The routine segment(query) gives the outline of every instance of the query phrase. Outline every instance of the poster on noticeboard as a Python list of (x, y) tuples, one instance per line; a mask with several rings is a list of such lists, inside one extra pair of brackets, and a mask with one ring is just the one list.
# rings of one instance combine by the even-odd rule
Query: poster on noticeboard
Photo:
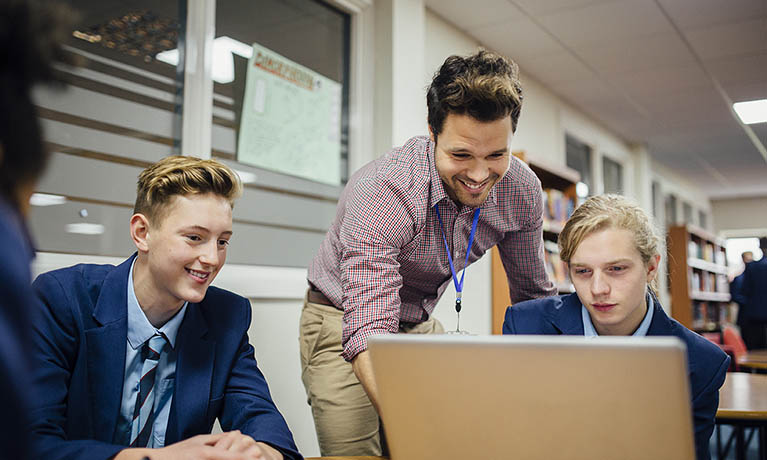
[(341, 120), (342, 88), (341, 84), (288, 59), (258, 44), (253, 44), (253, 55), (249, 60), (238, 141), (238, 161), (255, 166), (336, 186), (341, 183)]

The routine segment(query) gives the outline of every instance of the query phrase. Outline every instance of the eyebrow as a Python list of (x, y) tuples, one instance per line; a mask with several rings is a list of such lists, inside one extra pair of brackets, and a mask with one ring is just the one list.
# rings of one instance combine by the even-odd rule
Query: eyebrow
[[(188, 231), (192, 230), (199, 231), (207, 233), (210, 233), (210, 230), (208, 228), (198, 225), (192, 225), (194, 226), (185, 227), (181, 230), (184, 231)], [(224, 235), (232, 236), (233, 232), (234, 231), (228, 230), (221, 233), (222, 237)]]
[[(600, 265), (612, 265), (622, 263), (632, 263), (631, 259), (627, 258), (620, 258), (622, 259), (618, 259), (606, 262)], [(573, 266), (589, 266), (589, 264), (577, 262), (571, 262), (570, 265)]]
[[(455, 147), (457, 148), (448, 149), (447, 151), (451, 153), (473, 153), (471, 150), (463, 147)], [(490, 154), (506, 153), (508, 152), (508, 148), (505, 148), (490, 152)]]

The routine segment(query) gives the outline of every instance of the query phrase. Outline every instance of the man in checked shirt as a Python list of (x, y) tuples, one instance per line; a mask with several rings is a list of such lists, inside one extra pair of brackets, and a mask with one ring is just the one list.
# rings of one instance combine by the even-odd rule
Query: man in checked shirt
[[(556, 294), (545, 272), (542, 244), (542, 195), (540, 182), (527, 166), (510, 155), (509, 145), (520, 115), (522, 91), (515, 62), (484, 50), (467, 57), (449, 56), (434, 77), (427, 94), (429, 137), (415, 137), (359, 170), (350, 179), (339, 200), (336, 217), (308, 271), (309, 288), (300, 323), (302, 377), (312, 409), (322, 456), (381, 455), (376, 389), (366, 343), (370, 335), (396, 333), (443, 333), (442, 325), (430, 315), (452, 277), (446, 244), (450, 249), (456, 273), (469, 264), (477, 260), (489, 249), (497, 244), (507, 274), (512, 303)], [(479, 214), (473, 244), (468, 242), (477, 210)]]

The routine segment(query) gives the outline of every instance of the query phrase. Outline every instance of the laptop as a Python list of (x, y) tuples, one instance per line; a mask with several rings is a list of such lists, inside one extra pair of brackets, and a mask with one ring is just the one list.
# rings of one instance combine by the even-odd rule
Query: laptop
[(392, 460), (557, 459), (621, 460), (644, 459), (694, 460), (695, 456), (685, 345), (675, 337), (604, 337), (592, 338), (569, 336), (431, 336), (394, 334), (373, 336), (368, 341), (378, 391), (381, 415)]

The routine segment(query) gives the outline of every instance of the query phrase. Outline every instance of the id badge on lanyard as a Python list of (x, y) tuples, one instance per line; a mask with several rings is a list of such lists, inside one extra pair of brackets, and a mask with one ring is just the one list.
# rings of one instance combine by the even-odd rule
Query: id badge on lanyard
[(458, 279), (443, 223), (437, 204), (435, 204), (434, 208), (438, 218), (443, 239), (447, 253), (449, 265), (454, 283), (456, 294), (455, 308), (457, 315), (457, 321), (456, 330), (447, 333), (462, 334), (467, 334), (467, 332), (460, 330), (460, 313), (462, 309), (462, 292), (466, 267), (467, 267), (470, 252), (473, 242), (481, 208), (478, 208), (474, 211), (472, 225), (467, 247), (465, 260), (460, 281)]

